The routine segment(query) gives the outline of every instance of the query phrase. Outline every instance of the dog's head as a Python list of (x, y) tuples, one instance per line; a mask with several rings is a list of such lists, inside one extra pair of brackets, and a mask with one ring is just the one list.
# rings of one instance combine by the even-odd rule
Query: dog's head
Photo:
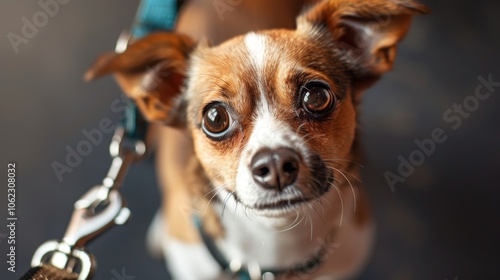
[(408, 30), (413, 14), (428, 12), (426, 7), (409, 0), (330, 0), (318, 3), (298, 17), (296, 30), (270, 30), (251, 33), (231, 39), (217, 46), (210, 46), (206, 43), (197, 43), (183, 35), (172, 33), (157, 33), (131, 44), (124, 53), (103, 56), (87, 74), (89, 79), (113, 72), (124, 90), (135, 102), (149, 120), (187, 129), (192, 137), (196, 154), (207, 176), (217, 188), (233, 194), (238, 201), (256, 213), (267, 216), (285, 215), (310, 200), (317, 199), (330, 190), (336, 179), (343, 178), (339, 171), (352, 156), (352, 148), (356, 135), (356, 107), (362, 91), (393, 66), (397, 44)]

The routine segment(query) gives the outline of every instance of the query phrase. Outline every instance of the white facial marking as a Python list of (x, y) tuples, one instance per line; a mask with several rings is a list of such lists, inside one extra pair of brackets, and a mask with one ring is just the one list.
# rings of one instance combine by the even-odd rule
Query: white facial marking
[(265, 95), (264, 88), (264, 81), (263, 72), (265, 67), (266, 57), (266, 48), (267, 40), (265, 36), (260, 34), (250, 33), (245, 36), (244, 40), (246, 48), (249, 53), (251, 58), (252, 64), (257, 75), (257, 81), (259, 92), (260, 98), (260, 102), (259, 110), (263, 110), (269, 112), (270, 108), (269, 104)]
[(294, 136), (293, 132), (287, 124), (281, 121), (277, 120), (276, 116), (273, 113), (273, 111), (260, 104), (256, 114), (255, 124), (246, 148), (254, 151), (253, 152), (260, 148), (266, 147), (272, 149), (289, 146), (292, 148), (293, 144), (286, 140), (286, 138), (290, 138)]
[(250, 55), (253, 64), (258, 74), (261, 74), (264, 66), (266, 53), (266, 38), (264, 35), (253, 33), (248, 33), (244, 39), (245, 45)]

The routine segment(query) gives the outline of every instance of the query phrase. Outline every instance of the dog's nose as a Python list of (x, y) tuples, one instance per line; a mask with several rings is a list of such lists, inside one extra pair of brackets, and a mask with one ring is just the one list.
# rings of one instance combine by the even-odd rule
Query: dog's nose
[(270, 189), (282, 190), (296, 181), (299, 171), (299, 155), (294, 151), (287, 148), (281, 148), (274, 150), (265, 148), (261, 150), (254, 155), (251, 162), (251, 169), (254, 180), (260, 185), (265, 188)]

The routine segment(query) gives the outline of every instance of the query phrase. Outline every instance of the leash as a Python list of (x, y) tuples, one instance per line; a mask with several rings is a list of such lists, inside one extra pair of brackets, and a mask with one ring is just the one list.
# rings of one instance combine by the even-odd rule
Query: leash
[[(122, 225), (129, 219), (131, 211), (126, 207), (126, 202), (120, 191), (124, 179), (128, 169), (134, 161), (142, 160), (147, 154), (146, 142), (147, 138), (148, 124), (133, 103), (129, 102), (128, 109), (125, 120), (117, 128), (110, 144), (110, 153), (113, 159), (107, 175), (100, 185), (94, 186), (74, 204), (74, 211), (64, 236), (61, 240), (50, 240), (42, 244), (36, 251), (33, 256), (30, 268), (19, 280), (87, 280), (92, 278), (96, 267), (95, 257), (86, 249), (86, 245), (91, 241), (116, 225)], [(123, 52), (126, 48), (131, 37), (139, 38), (155, 31), (173, 29), (178, 11), (178, 0), (142, 0), (139, 7), (131, 35), (126, 32), (122, 32), (116, 46), (116, 52)]]

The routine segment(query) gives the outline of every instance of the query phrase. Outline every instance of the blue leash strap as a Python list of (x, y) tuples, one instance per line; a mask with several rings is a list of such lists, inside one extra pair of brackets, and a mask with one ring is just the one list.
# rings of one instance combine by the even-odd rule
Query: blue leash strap
[[(131, 35), (133, 39), (141, 38), (153, 32), (172, 30), (175, 26), (178, 9), (177, 0), (142, 0), (139, 6), (134, 23), (132, 28)], [(134, 140), (145, 140), (147, 131), (148, 124), (137, 107), (133, 102), (129, 102), (126, 117), (122, 122), (127, 138)]]
[(150, 33), (157, 31), (173, 29), (176, 21), (177, 13), (177, 0), (142, 0), (136, 15), (134, 26), (132, 30), (132, 36), (136, 38), (144, 37)]

